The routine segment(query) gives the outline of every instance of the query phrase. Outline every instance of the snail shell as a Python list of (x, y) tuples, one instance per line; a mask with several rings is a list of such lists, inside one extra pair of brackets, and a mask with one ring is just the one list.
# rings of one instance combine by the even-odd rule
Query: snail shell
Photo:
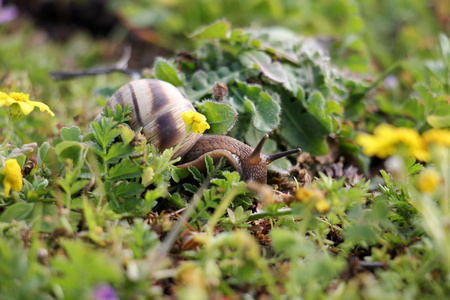
[[(191, 103), (176, 87), (169, 83), (163, 81), (152, 79), (142, 79), (127, 83), (114, 93), (108, 102), (106, 106), (113, 109), (118, 103), (122, 106), (128, 104), (133, 108), (128, 123), (132, 129), (136, 131), (142, 128), (143, 133), (149, 143), (153, 144), (160, 152), (172, 147), (176, 146), (183, 137), (185, 133), (185, 125), (182, 119), (182, 113), (189, 110), (195, 110)], [(183, 157), (197, 141), (201, 135), (190, 133), (173, 157)]]

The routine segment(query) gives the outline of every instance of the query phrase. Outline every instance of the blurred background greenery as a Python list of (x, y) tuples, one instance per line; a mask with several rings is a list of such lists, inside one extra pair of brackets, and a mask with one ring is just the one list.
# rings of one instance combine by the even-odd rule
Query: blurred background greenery
[[(386, 113), (393, 113), (403, 109), (403, 104), (412, 94), (411, 84), (420, 81), (428, 82), (432, 74), (432, 60), (439, 56), (438, 39), (439, 32), (450, 33), (450, 2), (445, 0), (299, 0), (273, 0), (225, 1), (199, 0), (185, 1), (179, 0), (137, 1), (109, 0), (35, 1), (20, 0), (16, 1), (3, 1), (2, 12), (13, 6), (19, 10), (18, 16), (0, 25), (2, 40), (0, 44), (0, 90), (19, 90), (30, 93), (35, 99), (47, 102), (57, 113), (59, 120), (34, 119), (23, 123), (22, 139), (27, 143), (26, 132), (29, 124), (41, 128), (43, 134), (38, 142), (47, 139), (46, 135), (57, 132), (56, 125), (83, 124), (97, 114), (105, 100), (101, 96), (104, 88), (114, 89), (124, 81), (124, 75), (116, 74), (87, 77), (72, 81), (56, 82), (48, 75), (51, 70), (76, 70), (105, 65), (114, 65), (120, 58), (126, 46), (131, 46), (132, 51), (128, 66), (137, 69), (151, 68), (155, 58), (159, 56), (173, 57), (179, 51), (187, 52), (195, 48), (195, 41), (187, 37), (194, 31), (219, 19), (226, 19), (234, 28), (251, 27), (256, 30), (263, 27), (282, 27), (290, 29), (301, 35), (314, 37), (328, 49), (332, 63), (340, 68), (374, 80), (385, 70), (394, 67), (392, 74), (376, 87), (385, 90), (377, 95), (376, 104)], [(7, 121), (3, 117), (0, 125)]]

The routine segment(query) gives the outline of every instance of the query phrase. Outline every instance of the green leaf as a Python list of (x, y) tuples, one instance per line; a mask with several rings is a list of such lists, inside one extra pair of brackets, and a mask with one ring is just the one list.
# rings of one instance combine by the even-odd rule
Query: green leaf
[(237, 113), (236, 110), (227, 104), (223, 103), (219, 103), (211, 101), (206, 101), (196, 106), (198, 111), (202, 114), (206, 116), (208, 124), (212, 127), (206, 132), (212, 134), (222, 134), (228, 131), (233, 125), (237, 117)]
[(99, 123), (95, 122), (91, 122), (91, 128), (94, 133), (96, 139), (98, 144), (104, 149), (120, 134), (120, 132), (116, 127), (117, 123), (110, 118), (101, 118)]
[(51, 147), (49, 143), (47, 142), (43, 142), (41, 146), (39, 148), (37, 154), (37, 164), (40, 165), (44, 164), (45, 161), (46, 163), (49, 159), (48, 154), (49, 154), (49, 150)]
[(73, 141), (78, 142), (80, 138), (81, 134), (81, 132), (80, 128), (76, 126), (71, 126), (73, 127), (65, 127), (61, 129), (60, 134), (63, 141)]
[(82, 143), (73, 141), (64, 141), (60, 143), (55, 147), (55, 151), (58, 156), (58, 158), (61, 163), (65, 163), (67, 159), (68, 159), (72, 160), (75, 166), (78, 165), (81, 160), (83, 145)]
[(270, 235), (275, 252), (284, 253), (291, 257), (303, 257), (312, 254), (316, 251), (316, 247), (314, 243), (298, 232), (294, 232), (290, 230), (282, 229), (275, 229), (277, 228), (271, 230)]
[(450, 41), (448, 37), (444, 33), (440, 33), (439, 36), (439, 44), (441, 52), (442, 55), (446, 64), (450, 64)]
[(70, 188), (70, 194), (73, 195), (77, 193), (82, 189), (87, 186), (90, 181), (91, 180), (78, 180), (80, 181), (75, 181)]
[(130, 155), (134, 152), (134, 150), (132, 146), (128, 144), (118, 143), (114, 143), (109, 149), (107, 154), (104, 159), (105, 159), (105, 162), (109, 163), (113, 163), (117, 162), (120, 158), (124, 158)]
[(135, 164), (128, 158), (127, 158), (123, 160), (118, 164), (112, 167), (109, 171), (109, 176), (112, 181), (116, 180), (115, 181), (124, 179), (135, 178), (141, 176), (142, 172), (142, 168), (139, 166)]
[(183, 84), (182, 80), (180, 79), (178, 74), (176, 70), (167, 60), (160, 58), (155, 62), (154, 72), (156, 77), (156, 78), (170, 83), (175, 86), (182, 86)]
[(281, 134), (292, 148), (300, 147), (304, 152), (308, 152), (314, 155), (324, 155), (328, 153), (328, 148), (324, 138), (328, 132), (314, 117), (307, 113), (298, 113), (296, 114), (291, 111), (288, 111), (283, 107)]
[(128, 182), (124, 181), (118, 185), (115, 189), (114, 192), (117, 198), (118, 197), (128, 197), (138, 195), (145, 191), (145, 188), (140, 184), (136, 182)]
[(230, 30), (230, 26), (227, 22), (223, 21), (219, 21), (209, 26), (201, 28), (200, 30), (190, 35), (190, 38), (203, 39), (226, 39), (227, 37), (227, 32)]
[(272, 80), (279, 83), (283, 83), (288, 81), (288, 77), (282, 65), (278, 61), (272, 62), (272, 61), (269, 55), (262, 51), (250, 50), (251, 51), (246, 51), (242, 53), (238, 57), (243, 65), (250, 68), (253, 68), (255, 63), (263, 74)]
[(2, 213), (0, 217), (0, 222), (10, 222), (14, 220), (18, 221), (26, 219), (27, 216), (32, 212), (34, 205), (34, 204), (22, 202), (19, 202), (14, 204), (10, 206), (3, 212)]
[(192, 174), (194, 179), (196, 180), (200, 183), (202, 183), (205, 179), (204, 175), (195, 167), (193, 166), (189, 166), (188, 169), (191, 174)]
[(262, 92), (257, 99), (252, 100), (255, 108), (253, 121), (254, 127), (263, 132), (273, 131), (278, 125), (280, 120), (279, 117), (280, 112), (280, 108), (279, 104), (274, 101), (271, 96), (266, 93)]
[(450, 115), (443, 116), (441, 115), (431, 115), (426, 118), (426, 119), (429, 124), (433, 127), (438, 128), (445, 128), (450, 127)]

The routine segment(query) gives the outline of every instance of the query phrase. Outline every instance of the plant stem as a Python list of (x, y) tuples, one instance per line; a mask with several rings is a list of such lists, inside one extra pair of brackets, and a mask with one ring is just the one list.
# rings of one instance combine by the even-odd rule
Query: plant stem
[(265, 211), (257, 213), (252, 214), (248, 217), (247, 222), (256, 220), (269, 217), (276, 217), (288, 215), (292, 214), (292, 209), (290, 208), (282, 208), (284, 209), (280, 209), (274, 212), (269, 212)]
[(5, 139), (1, 145), (0, 146), (0, 150), (2, 150), (6, 148), (6, 146), (11, 138), (14, 128), (15, 122), (14, 122), (10, 119), (9, 125), (7, 130), (9, 131), (7, 133)]

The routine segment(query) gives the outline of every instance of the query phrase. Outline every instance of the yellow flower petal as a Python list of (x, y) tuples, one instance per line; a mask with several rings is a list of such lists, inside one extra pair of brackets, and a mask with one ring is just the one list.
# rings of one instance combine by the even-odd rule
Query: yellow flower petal
[(192, 124), (194, 121), (194, 115), (195, 113), (191, 110), (187, 111), (182, 113), (182, 118), (185, 124), (188, 125), (192, 125)]
[(441, 144), (450, 147), (450, 130), (434, 128), (423, 133), (423, 139), (426, 144)]
[(192, 129), (188, 128), (187, 130), (192, 130), (192, 132), (199, 134), (210, 128), (210, 126), (207, 122), (206, 120), (207, 120), (205, 116), (201, 114), (190, 110), (191, 111), (183, 112), (182, 116), (184, 123), (188, 126), (192, 126)]
[(30, 101), (28, 102), (35, 106), (39, 108), (41, 112), (47, 111), (53, 118), (55, 115), (50, 109), (47, 105), (41, 102), (34, 101)]
[(53, 118), (54, 114), (47, 105), (41, 102), (35, 101), (29, 101), (29, 94), (27, 94), (16, 92), (12, 92), (7, 95), (6, 93), (0, 92), (0, 107), (4, 105), (10, 106), (14, 104), (18, 104), (20, 108), (24, 115), (30, 114), (33, 110), (35, 106), (39, 107), (41, 112), (47, 111)]
[(319, 199), (315, 204), (315, 209), (316, 207), (317, 211), (323, 213), (329, 211), (331, 206), (329, 202), (327, 200), (323, 199)]
[(22, 189), (23, 183), (21, 169), (16, 159), (9, 159), (5, 161), (5, 168), (3, 169), (3, 173), (5, 176), (3, 183), (4, 187), (4, 194), (6, 198), (9, 194), (11, 188), (18, 192)]
[(430, 193), (434, 192), (441, 182), (441, 178), (438, 172), (435, 171), (431, 169), (424, 169), (420, 174), (418, 178), (417, 184), (420, 191), (424, 193)]
[(34, 107), (33, 105), (23, 102), (16, 102), (20, 107), (24, 115), (28, 115), (33, 111)]

